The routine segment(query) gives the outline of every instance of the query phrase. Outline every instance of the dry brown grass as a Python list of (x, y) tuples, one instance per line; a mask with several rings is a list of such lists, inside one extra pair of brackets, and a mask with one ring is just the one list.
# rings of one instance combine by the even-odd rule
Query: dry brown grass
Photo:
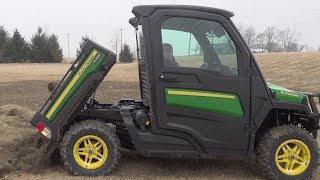
[[(299, 53), (269, 53), (255, 54), (258, 63), (267, 81), (278, 85), (297, 90), (316, 92), (320, 91), (320, 65), (320, 52), (301, 52)], [(9, 82), (31, 80), (44, 80), (48, 81), (55, 80), (59, 80), (71, 64), (0, 64), (0, 82)], [(134, 82), (138, 81), (137, 63), (125, 64), (117, 64), (111, 69), (106, 79), (107, 80), (129, 82)], [(178, 57), (177, 60), (180, 64), (188, 65), (189, 61), (200, 57), (194, 57), (187, 59), (183, 59)], [(229, 62), (228, 58), (224, 58), (227, 65)]]
[[(46, 81), (57, 80), (61, 79), (64, 74), (68, 69), (72, 65), (70, 64), (40, 64), (34, 63), (36, 64), (26, 64), (15, 63), (11, 64), (0, 64), (0, 82), (13, 82), (17, 81), (36, 80), (42, 80)], [(138, 79), (137, 63), (132, 63), (130, 64), (116, 64), (112, 69), (108, 75), (106, 80), (130, 82), (139, 80)]]
[[(255, 57), (267, 81), (278, 85), (297, 90), (301, 91), (320, 92), (320, 78), (316, 78), (320, 76), (320, 52), (301, 52), (295, 53), (268, 53), (254, 54)], [(176, 61), (183, 67), (200, 67), (203, 62), (203, 57), (197, 56), (191, 56), (187, 57), (176, 57)], [(232, 56), (224, 56), (219, 58), (221, 58), (222, 64), (227, 65), (230, 67), (235, 67), (237, 66), (233, 63)]]
[(299, 53), (276, 53), (258, 54), (254, 54), (260, 66), (267, 81), (272, 83), (290, 88), (301, 91), (320, 92), (320, 52), (301, 52)]

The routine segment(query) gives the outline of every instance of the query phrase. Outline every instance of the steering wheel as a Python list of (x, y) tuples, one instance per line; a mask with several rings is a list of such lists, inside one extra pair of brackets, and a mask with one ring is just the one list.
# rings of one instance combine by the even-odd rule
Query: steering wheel
[(207, 69), (215, 71), (220, 73), (224, 75), (234, 75), (238, 73), (238, 70), (234, 68), (232, 69), (229, 67), (225, 65), (221, 64), (210, 64), (206, 62), (204, 62), (204, 64), (199, 68), (203, 69)]
[(201, 66), (200, 68), (203, 69), (208, 69), (209, 64), (206, 62), (204, 62)]

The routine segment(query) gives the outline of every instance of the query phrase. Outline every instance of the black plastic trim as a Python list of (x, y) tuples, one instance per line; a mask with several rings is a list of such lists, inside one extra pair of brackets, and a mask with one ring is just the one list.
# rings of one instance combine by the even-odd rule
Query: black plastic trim
[(142, 17), (150, 16), (151, 14), (157, 10), (161, 9), (188, 10), (200, 11), (205, 12), (219, 14), (227, 18), (234, 16), (235, 15), (231, 12), (226, 10), (215, 8), (199, 6), (187, 5), (139, 5), (134, 7), (133, 6), (132, 12), (135, 16)]

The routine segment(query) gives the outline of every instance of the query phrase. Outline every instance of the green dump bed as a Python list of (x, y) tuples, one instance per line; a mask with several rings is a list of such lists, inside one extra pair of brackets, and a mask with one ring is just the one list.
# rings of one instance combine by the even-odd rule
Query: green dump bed
[(51, 139), (56, 140), (60, 140), (60, 129), (74, 114), (81, 110), (92, 94), (97, 88), (112, 67), (116, 61), (116, 54), (89, 40), (87, 40), (83, 47), (81, 53), (69, 69), (46, 102), (39, 112), (35, 114), (31, 122), (31, 124), (39, 129), (37, 126), (39, 122), (49, 130), (51, 134)]

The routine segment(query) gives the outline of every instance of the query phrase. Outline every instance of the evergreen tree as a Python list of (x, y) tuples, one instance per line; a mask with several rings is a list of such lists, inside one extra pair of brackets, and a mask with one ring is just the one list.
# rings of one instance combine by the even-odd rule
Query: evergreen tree
[(80, 55), (82, 47), (83, 47), (86, 41), (84, 40), (89, 39), (90, 41), (90, 39), (86, 34), (85, 37), (84, 35), (79, 43), (79, 48), (78, 48), (76, 53), (77, 57)]
[(58, 41), (58, 37), (56, 35), (52, 34), (48, 39), (48, 48), (50, 53), (50, 57), (49, 62), (60, 63), (63, 59), (63, 55), (62, 50), (60, 46)]
[(50, 51), (48, 47), (48, 37), (46, 33), (44, 32), (43, 31), (41, 27), (39, 27), (36, 34), (32, 36), (31, 41), (30, 48), (31, 46), (31, 61), (37, 63), (46, 62), (50, 62)]
[(0, 26), (0, 63), (6, 62), (5, 61), (5, 60), (3, 56), (5, 50), (5, 46), (6, 46), (9, 40), (9, 36), (7, 31), (5, 30), (3, 26)]
[(119, 57), (119, 61), (123, 63), (129, 63), (133, 62), (133, 53), (132, 53), (130, 48), (128, 44), (124, 43), (123, 48), (120, 52)]
[(27, 43), (23, 37), (21, 35), (17, 29), (15, 29), (15, 30), (12, 37), (9, 39), (8, 43), (6, 43), (3, 57), (5, 58), (5, 62), (9, 63), (14, 62), (27, 62), (29, 59), (30, 49)]

